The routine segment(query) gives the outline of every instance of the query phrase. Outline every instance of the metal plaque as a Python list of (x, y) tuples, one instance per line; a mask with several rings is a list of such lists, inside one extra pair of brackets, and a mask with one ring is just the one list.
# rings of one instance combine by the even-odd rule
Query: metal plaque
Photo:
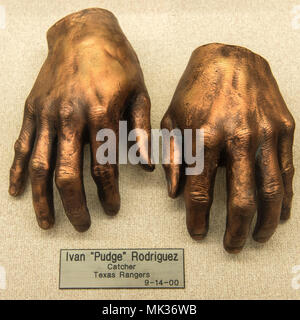
[(185, 288), (184, 273), (184, 249), (62, 249), (60, 253), (60, 278), (59, 285), (60, 289), (91, 288)]

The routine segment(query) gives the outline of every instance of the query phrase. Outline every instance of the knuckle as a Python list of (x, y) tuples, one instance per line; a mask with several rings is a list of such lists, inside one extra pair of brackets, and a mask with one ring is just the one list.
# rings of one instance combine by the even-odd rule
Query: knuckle
[(28, 147), (23, 143), (21, 139), (17, 139), (14, 145), (14, 150), (17, 155), (24, 156), (30, 151)]
[(62, 104), (58, 111), (59, 118), (62, 120), (66, 120), (71, 118), (73, 115), (74, 111), (74, 107), (70, 104)]
[(235, 134), (234, 137), (237, 141), (244, 142), (248, 142), (252, 139), (253, 131), (248, 128), (238, 130)]
[(28, 97), (25, 102), (25, 111), (29, 113), (29, 114), (33, 114), (34, 112), (34, 102), (32, 98), (30, 97)]
[(263, 126), (262, 131), (263, 129), (263, 137), (266, 139), (271, 139), (275, 137), (276, 136), (275, 132), (276, 134), (276, 128), (273, 123), (269, 122), (271, 121), (266, 120), (266, 122)]
[(227, 141), (227, 145), (229, 149), (234, 150), (250, 150), (253, 145), (254, 132), (249, 128), (242, 128), (244, 129), (240, 129), (233, 134), (228, 137)]
[(78, 182), (81, 178), (80, 174), (74, 171), (59, 169), (55, 175), (55, 180), (56, 186), (60, 189)]
[(205, 206), (209, 206), (211, 201), (209, 193), (206, 190), (202, 189), (204, 190), (191, 191), (189, 195), (191, 204)]
[(261, 191), (261, 196), (263, 200), (268, 201), (274, 201), (279, 200), (283, 198), (283, 187), (281, 183), (277, 181), (273, 181), (266, 184)]
[(92, 166), (92, 175), (94, 178), (98, 178), (109, 179), (114, 172), (113, 168), (110, 166), (96, 164)]
[(80, 225), (81, 224), (84, 217), (83, 213), (83, 209), (81, 207), (77, 208), (70, 208), (68, 207), (66, 211), (67, 216), (72, 219), (72, 222), (78, 225)]
[(284, 120), (283, 123), (284, 130), (287, 135), (293, 135), (293, 134), (295, 130), (295, 121), (293, 117), (291, 115), (289, 118)]
[(49, 165), (47, 162), (40, 159), (36, 157), (37, 158), (32, 158), (30, 162), (30, 167), (29, 165), (31, 175), (37, 177), (43, 177), (48, 174), (48, 173), (50, 169)]
[(287, 176), (291, 178), (294, 176), (295, 170), (294, 166), (292, 161), (290, 161), (283, 169), (282, 167), (281, 173), (282, 175)]
[(97, 178), (102, 176), (101, 175), (102, 170), (100, 166), (101, 165), (94, 165), (92, 168), (92, 173), (93, 177)]
[(236, 197), (234, 197), (231, 201), (230, 205), (231, 211), (237, 213), (242, 216), (252, 216), (252, 215), (256, 210), (256, 202), (254, 197), (247, 197), (247, 198), (240, 196)]
[(202, 206), (207, 206), (211, 205), (212, 197), (209, 191), (209, 184), (205, 180), (207, 179), (202, 179), (197, 176), (190, 178), (187, 189), (185, 189), (185, 191), (187, 198), (190, 201), (191, 205)]
[(96, 104), (98, 105), (95, 105), (87, 111), (88, 115), (88, 119), (93, 122), (100, 123), (104, 122), (108, 117), (108, 113), (107, 106), (100, 104)]
[(206, 149), (214, 149), (219, 146), (221, 140), (219, 134), (214, 130), (208, 127), (202, 127), (201, 129), (203, 130), (204, 136), (204, 144)]

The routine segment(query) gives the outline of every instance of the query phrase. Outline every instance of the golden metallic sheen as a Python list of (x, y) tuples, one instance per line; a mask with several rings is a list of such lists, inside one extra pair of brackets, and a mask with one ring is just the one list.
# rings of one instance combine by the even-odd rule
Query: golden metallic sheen
[[(90, 217), (86, 202), (83, 180), (83, 147), (85, 142), (89, 142), (91, 151), (91, 172), (98, 189), (98, 194), (105, 212), (110, 215), (116, 214), (120, 206), (120, 198), (118, 184), (118, 166), (113, 164), (101, 165), (96, 161), (96, 151), (102, 142), (96, 142), (96, 134), (100, 129), (110, 128), (118, 135), (119, 120), (129, 120), (129, 129), (138, 128), (146, 130), (150, 145), (150, 100), (145, 86), (142, 72), (137, 56), (122, 31), (115, 16), (107, 10), (92, 8), (71, 14), (59, 21), (49, 29), (47, 36), (49, 52), (35, 83), (26, 101), (22, 128), (15, 145), (15, 157), (11, 168), (9, 193), (14, 196), (20, 195), (24, 188), (28, 165), (32, 187), (33, 203), (39, 226), (46, 230), (54, 225), (54, 214), (52, 180), (55, 170), (55, 180), (67, 215), (75, 229), (82, 232), (90, 227)], [(142, 166), (147, 170), (153, 170), (147, 148), (141, 147), (140, 153), (148, 164)], [(138, 142), (144, 147), (143, 140)]]
[[(295, 123), (281, 95), (268, 63), (265, 59), (245, 48), (215, 43), (202, 46), (194, 50), (185, 71), (180, 80), (170, 105), (161, 123), (161, 127), (169, 129), (178, 128), (182, 131), (187, 128), (194, 129), (204, 129), (204, 171), (199, 175), (184, 176), (182, 168), (173, 161), (170, 165), (164, 165), (170, 196), (174, 197), (178, 194), (180, 185), (184, 185), (184, 196), (186, 208), (186, 222), (189, 233), (196, 240), (202, 240), (208, 232), (209, 214), (212, 202), (215, 177), (218, 166), (225, 165), (227, 174), (227, 219), (224, 246), (229, 253), (236, 253), (242, 250), (248, 235), (251, 222), (256, 211), (258, 215), (253, 237), (256, 241), (265, 242), (272, 236), (280, 220), (287, 220), (290, 215), (292, 196), (292, 180), (294, 173), (292, 150)], [(175, 153), (179, 151), (173, 139), (171, 143)], [(193, 148), (195, 151), (195, 139), (193, 139)]]

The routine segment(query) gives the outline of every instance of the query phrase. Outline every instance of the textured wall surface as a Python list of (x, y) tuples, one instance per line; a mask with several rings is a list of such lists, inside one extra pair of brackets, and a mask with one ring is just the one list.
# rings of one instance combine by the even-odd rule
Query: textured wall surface
[[(138, 54), (152, 102), (152, 126), (157, 129), (193, 49), (206, 43), (219, 42), (244, 46), (263, 56), (268, 60), (286, 102), (296, 121), (300, 124), (300, 54), (300, 37), (299, 0), (242, 1), (234, 0), (218, 1), (196, 0), (175, 1), (150, 0), (128, 1), (122, 0), (92, 1), (84, 0), (62, 1), (32, 0), (28, 1), (0, 0), (2, 22), (0, 24), (0, 144), (1, 151), (0, 186), (0, 270), (6, 270), (6, 282), (0, 286), (0, 299), (136, 299), (230, 299), (234, 298), (251, 299), (300, 299), (300, 291), (292, 287), (293, 267), (300, 264), (300, 218), (299, 214), (300, 198), (298, 192), (300, 181), (297, 169), (300, 165), (299, 130), (295, 133), (294, 157), (296, 172), (294, 183), (295, 192), (292, 217), (288, 222), (280, 225), (272, 239), (264, 245), (255, 243), (250, 237), (243, 252), (236, 256), (227, 254), (222, 247), (222, 239), (225, 228), (226, 208), (225, 169), (218, 170), (209, 234), (203, 242), (197, 243), (190, 238), (186, 230), (183, 197), (174, 200), (168, 199), (162, 166), (158, 166), (154, 173), (146, 173), (133, 165), (121, 166), (120, 173), (121, 210), (115, 219), (105, 216), (97, 198), (96, 189), (89, 172), (89, 157), (88, 146), (85, 151), (85, 185), (92, 222), (90, 230), (83, 234), (77, 233), (66, 218), (56, 191), (56, 225), (51, 231), (42, 231), (37, 225), (32, 207), (30, 185), (20, 199), (11, 198), (7, 193), (9, 168), (13, 157), (13, 144), (18, 135), (21, 124), (24, 102), (47, 54), (46, 31), (55, 22), (69, 13), (90, 7), (103, 7), (113, 12), (117, 17), (124, 32)], [(186, 289), (180, 290), (158, 289), (136, 290), (58, 290), (59, 264), (59, 249), (64, 248), (117, 248), (122, 247), (185, 248)]]

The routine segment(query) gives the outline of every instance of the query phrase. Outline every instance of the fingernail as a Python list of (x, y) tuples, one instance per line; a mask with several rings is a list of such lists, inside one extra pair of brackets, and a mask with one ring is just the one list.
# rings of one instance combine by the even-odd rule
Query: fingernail
[(236, 254), (241, 252), (243, 248), (243, 246), (239, 247), (234, 247), (226, 246), (224, 247), (227, 252), (231, 254)]
[(193, 239), (198, 241), (199, 240), (203, 240), (206, 236), (206, 234), (191, 234), (191, 236)]
[(105, 213), (110, 216), (114, 216), (119, 212), (120, 208), (120, 201), (116, 201), (116, 203), (109, 203), (111, 204), (104, 203), (103, 206)]
[(13, 196), (15, 196), (17, 192), (16, 187), (13, 185), (11, 185), (9, 189), (9, 194)]
[(49, 221), (45, 220), (41, 220), (40, 223), (41, 228), (45, 229), (49, 229), (50, 225)]
[(173, 190), (171, 181), (169, 177), (167, 178), (168, 192), (169, 197), (174, 198), (175, 198), (174, 190)]
[(261, 243), (267, 242), (271, 237), (273, 233), (270, 235), (264, 235), (256, 236), (258, 235), (253, 235), (253, 239), (258, 242)]
[(83, 225), (74, 225), (74, 227), (76, 230), (76, 231), (80, 232), (84, 232), (88, 230), (90, 227), (90, 223)]

